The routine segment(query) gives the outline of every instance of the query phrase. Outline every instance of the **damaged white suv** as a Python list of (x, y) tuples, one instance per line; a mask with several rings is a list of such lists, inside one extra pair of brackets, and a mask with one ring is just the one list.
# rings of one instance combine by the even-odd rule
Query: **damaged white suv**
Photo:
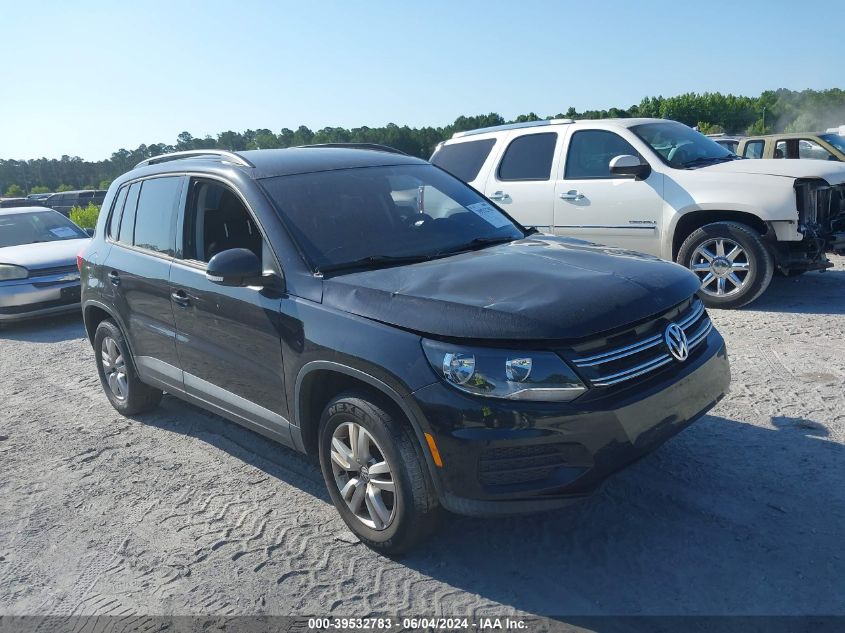
[(767, 288), (775, 271), (788, 276), (831, 267), (825, 251), (845, 252), (845, 164), (806, 160), (744, 160), (682, 123), (658, 119), (617, 119), (613, 120), (555, 120), (513, 124), (458, 133), (438, 146), (430, 161), (470, 184), (522, 223), (540, 230), (647, 253), (678, 262), (694, 271), (702, 281), (700, 296), (711, 307), (735, 308), (753, 301)]

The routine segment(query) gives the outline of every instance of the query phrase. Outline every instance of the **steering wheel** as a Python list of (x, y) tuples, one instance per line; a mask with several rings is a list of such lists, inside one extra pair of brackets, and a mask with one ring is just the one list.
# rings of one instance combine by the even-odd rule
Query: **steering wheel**
[(421, 227), (428, 221), (433, 220), (432, 216), (425, 213), (414, 213), (410, 215), (403, 217), (402, 221), (406, 228), (410, 228), (417, 230)]
[(674, 166), (676, 163), (676, 157), (681, 162), (683, 162), (684, 155), (688, 154), (688, 149), (686, 149), (686, 146), (691, 144), (691, 142), (684, 142), (676, 146), (671, 149), (667, 156), (667, 159), (670, 164)]

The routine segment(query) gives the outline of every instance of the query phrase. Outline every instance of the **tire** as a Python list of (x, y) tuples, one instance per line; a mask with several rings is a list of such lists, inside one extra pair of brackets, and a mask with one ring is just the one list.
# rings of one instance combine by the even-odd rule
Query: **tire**
[[(321, 417), (319, 432), (319, 456), (321, 469), (333, 503), (348, 527), (364, 544), (385, 555), (394, 556), (404, 553), (427, 538), (436, 528), (441, 512), (420, 446), (408, 422), (375, 402), (366, 395), (348, 391), (336, 397), (326, 406)], [(352, 452), (351, 426), (357, 427), (358, 438), (365, 432), (364, 441), (368, 442), (366, 456), (359, 450)], [(346, 461), (345, 467), (332, 458), (332, 452)], [(393, 482), (393, 493), (384, 482)], [(347, 491), (348, 503), (341, 490), (342, 486)], [(344, 444), (343, 449), (338, 449), (337, 440)], [(366, 473), (360, 466), (362, 460), (367, 469)]]
[(768, 287), (774, 273), (774, 260), (757, 231), (743, 224), (732, 222), (715, 222), (695, 230), (682, 244), (678, 253), (677, 262), (695, 272), (702, 282), (699, 295), (707, 307), (729, 309), (738, 308), (756, 300)]
[(155, 408), (162, 398), (162, 391), (151, 387), (141, 382), (137, 375), (132, 357), (122, 332), (113, 320), (107, 319), (99, 324), (95, 332), (94, 347), (98, 373), (104, 392), (114, 408), (125, 417), (140, 414)]

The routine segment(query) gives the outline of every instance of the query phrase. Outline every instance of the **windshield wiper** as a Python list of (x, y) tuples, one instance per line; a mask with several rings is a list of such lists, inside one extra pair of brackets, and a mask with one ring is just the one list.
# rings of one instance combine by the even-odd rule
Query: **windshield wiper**
[(481, 247), (498, 244), (511, 242), (521, 238), (511, 236), (505, 237), (482, 237), (476, 238), (465, 244), (455, 248), (438, 252), (437, 255), (450, 254), (455, 254), (472, 250), (478, 247)]
[(709, 164), (728, 162), (735, 160), (740, 157), (728, 156), (722, 157), (700, 157), (686, 162), (682, 164), (682, 168), (688, 168), (696, 166), (703, 166)]
[(316, 273), (323, 273), (356, 268), (373, 268), (381, 266), (408, 263), (414, 263), (431, 260), (433, 255), (416, 255), (402, 256), (380, 255), (372, 255), (351, 261), (325, 265), (318, 267)]

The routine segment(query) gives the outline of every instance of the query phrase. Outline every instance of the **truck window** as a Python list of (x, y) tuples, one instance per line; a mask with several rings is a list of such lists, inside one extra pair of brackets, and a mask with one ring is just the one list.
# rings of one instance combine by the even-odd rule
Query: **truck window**
[(620, 155), (633, 155), (641, 158), (640, 154), (624, 139), (615, 133), (604, 130), (585, 130), (574, 133), (569, 143), (564, 179), (600, 179), (617, 177), (610, 173), (609, 164), (612, 159)]
[(534, 180), (549, 180), (557, 138), (557, 133), (541, 133), (524, 135), (516, 138), (508, 146), (498, 168), (498, 180), (503, 181)]
[(763, 154), (764, 142), (763, 140), (757, 140), (753, 141), (749, 141), (745, 146), (743, 150), (743, 156), (746, 158), (762, 158)]
[(495, 144), (496, 139), (483, 139), (480, 140), (444, 145), (431, 157), (431, 162), (461, 180), (468, 183), (475, 179)]

